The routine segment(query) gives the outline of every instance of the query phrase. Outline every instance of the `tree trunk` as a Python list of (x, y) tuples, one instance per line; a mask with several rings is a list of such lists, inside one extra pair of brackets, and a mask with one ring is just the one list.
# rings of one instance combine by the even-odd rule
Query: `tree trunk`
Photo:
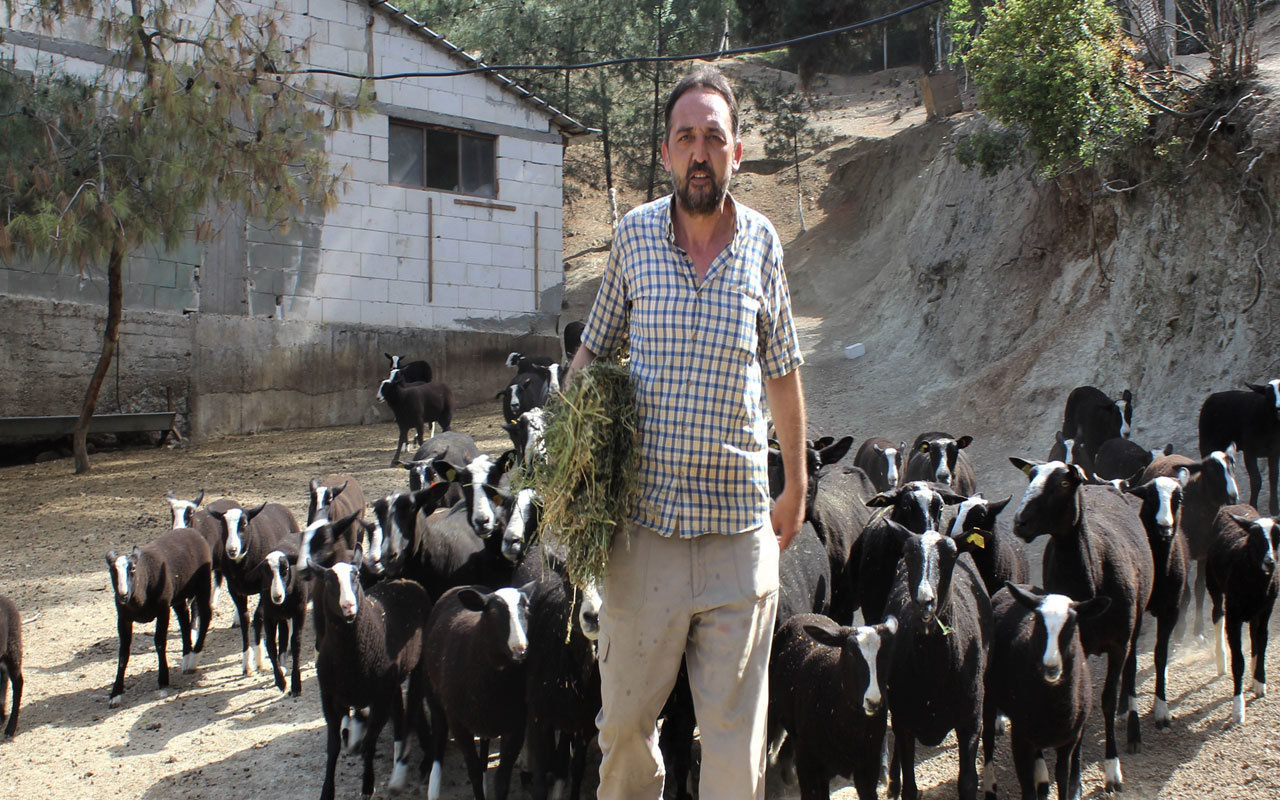
[[(657, 164), (661, 141), (658, 132), (662, 124), (661, 85), (662, 63), (657, 61), (654, 65), (653, 94), (653, 119), (651, 123), (650, 160), (647, 193), (647, 200), (652, 202), (657, 179)], [(657, 55), (664, 55), (665, 44), (663, 26), (663, 5), (658, 3), (656, 15), (657, 36), (656, 47)]]
[(798, 132), (793, 132), (793, 161), (795, 170), (796, 186), (796, 196), (798, 219), (801, 233), (807, 232), (807, 227), (805, 223), (803, 208), (800, 161), (798, 151)]
[(87, 453), (86, 440), (90, 421), (95, 409), (101, 387), (111, 364), (118, 343), (122, 312), (123, 283), (122, 268), (124, 257), (123, 242), (117, 239), (110, 253), (108, 267), (108, 313), (101, 354), (97, 365), (91, 378), (73, 434), (73, 450), (76, 474), (87, 473), (90, 469)]

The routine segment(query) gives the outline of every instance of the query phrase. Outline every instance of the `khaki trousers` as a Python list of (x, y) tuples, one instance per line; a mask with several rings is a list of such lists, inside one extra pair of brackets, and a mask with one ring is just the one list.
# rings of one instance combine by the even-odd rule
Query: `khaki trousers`
[(604, 585), (599, 648), (603, 706), (596, 720), (603, 754), (597, 798), (661, 800), (665, 775), (655, 722), (676, 680), (682, 656), (686, 656), (701, 742), (702, 761), (699, 794), (701, 800), (764, 798), (769, 656), (777, 604), (779, 550), (768, 523), (755, 531), (734, 535), (709, 534), (690, 539), (667, 538), (634, 524), (615, 535)]

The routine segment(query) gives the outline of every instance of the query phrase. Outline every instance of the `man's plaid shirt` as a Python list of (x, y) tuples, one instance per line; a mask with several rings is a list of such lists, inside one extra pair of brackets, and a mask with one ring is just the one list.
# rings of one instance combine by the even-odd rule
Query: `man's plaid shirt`
[(762, 380), (785, 376), (803, 363), (793, 322), (781, 243), (765, 216), (729, 199), (736, 218), (733, 242), (714, 259), (702, 284), (698, 285), (691, 260), (675, 241), (670, 215), (671, 195), (631, 210), (619, 224), (599, 292), (585, 325), (582, 343), (597, 354), (608, 354), (629, 337), (631, 371), (636, 385), (641, 442), (640, 495), (631, 520), (666, 536), (692, 537), (706, 533), (737, 533), (755, 529), (766, 522), (771, 505), (768, 488), (766, 427)]

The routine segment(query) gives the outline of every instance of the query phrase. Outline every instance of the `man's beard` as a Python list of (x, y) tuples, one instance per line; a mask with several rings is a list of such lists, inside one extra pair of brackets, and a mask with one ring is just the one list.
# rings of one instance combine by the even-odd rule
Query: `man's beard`
[[(727, 195), (730, 175), (718, 176), (708, 162), (693, 162), (688, 170), (682, 183), (672, 172), (672, 184), (683, 211), (693, 216), (703, 216), (712, 214), (719, 208), (720, 204)], [(712, 179), (709, 187), (697, 189), (692, 188), (689, 176), (698, 171), (705, 171)]]

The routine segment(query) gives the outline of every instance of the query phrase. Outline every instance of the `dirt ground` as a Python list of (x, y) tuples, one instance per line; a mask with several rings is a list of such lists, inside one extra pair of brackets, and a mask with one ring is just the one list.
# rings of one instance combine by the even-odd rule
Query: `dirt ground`
[[(0, 796), (108, 798), (305, 798), (317, 795), (323, 772), (324, 730), (319, 706), (310, 630), (304, 636), (303, 695), (295, 700), (276, 691), (267, 672), (242, 677), (239, 632), (230, 628), (231, 606), (224, 596), (216, 612), (203, 663), (195, 675), (182, 675), (175, 665), (170, 691), (158, 693), (151, 625), (137, 626), (122, 706), (110, 711), (106, 700), (116, 665), (117, 640), (104, 553), (150, 540), (168, 525), (166, 490), (190, 497), (203, 488), (209, 498), (227, 495), (249, 504), (267, 500), (282, 502), (302, 519), (308, 478), (332, 472), (355, 474), (371, 499), (402, 484), (404, 472), (386, 467), (394, 434), (393, 425), (380, 425), (241, 437), (173, 449), (137, 448), (96, 454), (92, 473), (76, 477), (68, 459), (0, 469), (0, 591), (16, 600), (24, 619), (26, 687), (18, 737), (0, 744)], [(1185, 643), (1174, 652), (1169, 699), (1175, 723), (1170, 731), (1156, 731), (1149, 722), (1153, 684), (1149, 634), (1139, 662), (1145, 750), (1123, 758), (1127, 797), (1275, 797), (1280, 791), (1280, 718), (1271, 699), (1249, 700), (1247, 725), (1233, 730), (1223, 729), (1230, 710), (1230, 678), (1218, 678), (1209, 649)], [(955, 746), (936, 749), (921, 749), (918, 773), (926, 799), (954, 796)], [(472, 409), (458, 424), (493, 452), (501, 446), (496, 409)], [(1086, 796), (1101, 796), (1101, 726), (1095, 714), (1089, 725), (1085, 780)], [(471, 797), (456, 752), (450, 748), (444, 797), (455, 800)], [(339, 797), (356, 796), (359, 759), (344, 756), (338, 767)], [(384, 740), (377, 767), (381, 794), (390, 771), (390, 742)], [(1001, 740), (1002, 781), (1006, 797), (1016, 789)], [(167, 644), (171, 666), (180, 662), (180, 642), (174, 624)], [(774, 777), (770, 796), (796, 797)], [(426, 785), (412, 780), (404, 796), (422, 796)], [(854, 797), (850, 787), (835, 796)]]
[[(104, 553), (146, 542), (168, 527), (167, 490), (184, 496), (233, 497), (244, 503), (282, 502), (302, 519), (308, 479), (336, 471), (356, 475), (370, 500), (404, 484), (404, 471), (387, 468), (395, 427), (384, 425), (264, 434), (169, 448), (136, 448), (95, 454), (91, 474), (74, 477), (69, 459), (0, 469), (0, 592), (16, 600), (24, 620), (26, 688), (18, 737), (0, 744), (0, 798), (305, 798), (317, 795), (322, 780), (324, 740), (310, 630), (304, 634), (303, 696), (294, 699), (275, 691), (268, 673), (241, 676), (240, 633), (229, 627), (231, 606), (224, 596), (216, 612), (203, 663), (195, 675), (182, 675), (176, 623), (168, 641), (173, 687), (162, 697), (157, 691), (151, 624), (136, 627), (122, 707), (106, 708), (117, 659), (114, 613)], [(1273, 698), (1249, 699), (1247, 725), (1225, 730), (1231, 702), (1230, 678), (1218, 678), (1209, 648), (1188, 638), (1175, 648), (1170, 669), (1171, 730), (1157, 731), (1151, 726), (1153, 622), (1147, 618), (1139, 669), (1144, 752), (1122, 756), (1127, 798), (1267, 798), (1280, 796), (1280, 713)], [(793, 176), (744, 173), (735, 182), (735, 195), (770, 216), (788, 247), (788, 264), (838, 259), (845, 240), (823, 242), (812, 233), (836, 207), (819, 202), (849, 143), (882, 140), (926, 125), (910, 69), (830, 81), (819, 89), (823, 105), (816, 119), (833, 136), (833, 147), (806, 160), (801, 176), (807, 236), (801, 235)], [(813, 430), (860, 438), (887, 430), (913, 433), (937, 427), (914, 407), (902, 407), (898, 390), (881, 406), (850, 403), (847, 390), (893, 380), (904, 368), (888, 359), (875, 372), (871, 337), (864, 362), (845, 362), (838, 345), (863, 339), (835, 307), (845, 300), (805, 295), (803, 281), (792, 283), (808, 365), (803, 370)], [(564, 319), (582, 318), (593, 296), (605, 254), (592, 251), (608, 240), (608, 219), (602, 193), (589, 191), (567, 209), (564, 254), (569, 262)], [(1004, 438), (982, 438), (973, 455), (988, 496), (1021, 495), (1021, 477), (1003, 460), (1007, 454), (1041, 456), (1043, 419), (1025, 417), (1005, 426)], [(953, 739), (938, 749), (919, 748), (917, 775), (926, 800), (954, 797), (956, 763)], [(463, 412), (455, 427), (474, 435), (490, 453), (506, 447), (495, 406)], [(1102, 796), (1102, 726), (1096, 710), (1087, 729), (1085, 796)], [(447, 800), (471, 797), (456, 751), (450, 748), (444, 788)], [(358, 758), (344, 756), (338, 767), (339, 797), (357, 796)], [(1003, 739), (998, 750), (1003, 796), (1014, 796), (1016, 786)], [(390, 742), (384, 738), (377, 767), (381, 795), (390, 772)], [(770, 776), (770, 797), (796, 798), (798, 793)], [(758, 80), (769, 68), (749, 63), (727, 68)], [(763, 158), (756, 132), (747, 136), (747, 159)], [(594, 158), (592, 145), (574, 145), (569, 158)], [(404, 796), (423, 797), (426, 785), (412, 779)], [(896, 165), (913, 174), (929, 166), (924, 160)], [(1147, 437), (1164, 442), (1177, 432), (1155, 430)], [(624, 192), (622, 211), (642, 199)], [(847, 787), (834, 796), (852, 798)], [(1094, 659), (1095, 678), (1104, 666)]]

